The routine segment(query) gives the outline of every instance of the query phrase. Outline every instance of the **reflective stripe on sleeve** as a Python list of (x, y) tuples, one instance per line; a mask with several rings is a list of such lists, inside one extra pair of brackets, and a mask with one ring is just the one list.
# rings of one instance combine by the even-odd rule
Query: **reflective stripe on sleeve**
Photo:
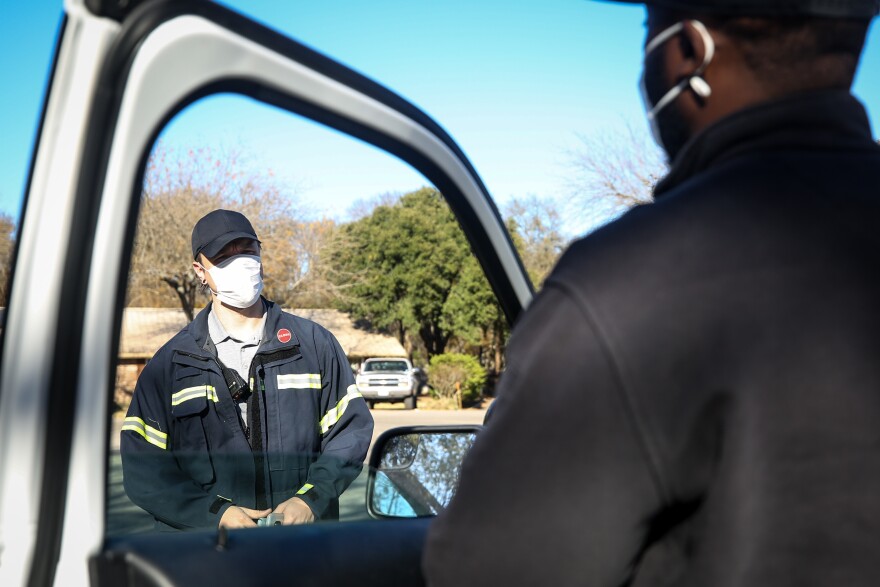
[(131, 416), (125, 418), (121, 431), (131, 431), (136, 433), (143, 437), (148, 442), (164, 450), (167, 448), (167, 433), (164, 433), (159, 430), (148, 425), (140, 418)]
[(204, 397), (213, 402), (218, 402), (219, 400), (218, 396), (214, 387), (209, 385), (203, 385), (186, 388), (175, 393), (171, 397), (171, 405), (176, 406), (186, 401)]
[(351, 400), (362, 397), (362, 394), (357, 391), (356, 385), (350, 385), (347, 389), (347, 394), (339, 401), (335, 407), (331, 408), (319, 422), (321, 433), (326, 434), (330, 429), (334, 425), (340, 420)]
[(279, 390), (284, 389), (321, 389), (321, 374), (289, 374), (287, 375), (277, 375), (277, 386)]
[(296, 495), (302, 495), (306, 493), (314, 487), (312, 484), (306, 483), (297, 491)]

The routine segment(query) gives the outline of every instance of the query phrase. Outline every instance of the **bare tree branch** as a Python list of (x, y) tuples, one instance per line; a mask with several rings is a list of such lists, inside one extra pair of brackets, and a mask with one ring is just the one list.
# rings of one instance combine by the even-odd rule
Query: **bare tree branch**
[(598, 133), (591, 135), (578, 135), (580, 146), (568, 153), (568, 165), (573, 173), (568, 182), (568, 190), (571, 195), (571, 212), (606, 221), (631, 207), (652, 201), (653, 188), (665, 174), (667, 169), (662, 152), (645, 134), (628, 125), (623, 131)]
[(240, 211), (251, 220), (262, 242), (267, 296), (284, 305), (301, 305), (316, 301), (326, 302), (335, 296), (334, 289), (327, 286), (321, 261), (321, 252), (337, 230), (333, 220), (307, 220), (299, 208), (295, 192), (275, 179), (270, 170), (255, 172), (238, 152), (206, 147), (174, 151), (159, 145), (154, 151), (148, 164), (130, 276), (128, 305), (159, 306), (167, 307), (179, 304), (187, 315), (192, 319), (195, 307), (206, 301), (200, 283), (192, 269), (191, 232), (197, 220), (214, 209), (223, 208)]
[(534, 195), (523, 198), (514, 198), (507, 205), (504, 214), (507, 224), (527, 271), (535, 286), (540, 286), (562, 253), (567, 243), (563, 233), (561, 216), (556, 202), (550, 199), (541, 199)]

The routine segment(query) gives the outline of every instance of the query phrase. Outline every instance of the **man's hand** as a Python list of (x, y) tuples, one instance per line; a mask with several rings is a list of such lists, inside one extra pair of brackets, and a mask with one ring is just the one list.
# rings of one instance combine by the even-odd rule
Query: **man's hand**
[(297, 497), (293, 497), (275, 507), (274, 514), (283, 514), (283, 525), (290, 525), (311, 523), (316, 519), (310, 507), (301, 499)]
[(230, 529), (252, 527), (256, 526), (255, 520), (266, 516), (272, 511), (268, 509), (264, 510), (256, 510), (234, 505), (226, 509), (220, 520), (219, 525)]

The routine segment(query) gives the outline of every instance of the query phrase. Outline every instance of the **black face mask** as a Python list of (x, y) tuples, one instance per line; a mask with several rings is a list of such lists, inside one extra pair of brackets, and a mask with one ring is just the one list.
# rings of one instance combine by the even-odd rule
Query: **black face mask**
[[(655, 139), (667, 154), (668, 162), (672, 162), (690, 138), (688, 129), (682, 116), (674, 106), (672, 105), (657, 112), (652, 123)], [(664, 85), (661, 61), (658, 54), (655, 59), (647, 58), (644, 64), (644, 90), (647, 98), (652, 104), (656, 104), (670, 89)]]
[(685, 120), (677, 110), (669, 107), (684, 91), (692, 91), (702, 99), (706, 99), (711, 93), (711, 89), (701, 76), (713, 59), (715, 48), (714, 41), (705, 26), (700, 21), (693, 20), (688, 21), (702, 36), (705, 47), (704, 61), (693, 74), (681, 81), (671, 89), (664, 86), (662, 63), (656, 50), (679, 34), (685, 26), (684, 21), (674, 24), (658, 34), (646, 45), (641, 86), (642, 95), (652, 132), (656, 141), (666, 151), (670, 161), (674, 161), (680, 151), (690, 138)]

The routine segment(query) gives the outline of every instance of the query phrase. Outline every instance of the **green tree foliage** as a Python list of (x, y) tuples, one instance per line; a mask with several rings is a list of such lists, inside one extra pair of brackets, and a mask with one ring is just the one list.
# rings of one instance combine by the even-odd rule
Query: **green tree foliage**
[(466, 354), (449, 353), (432, 357), (429, 368), (429, 380), (434, 391), (440, 398), (456, 398), (460, 404), (473, 402), (481, 398), (487, 379), (487, 372), (474, 357)]
[(392, 332), (412, 351), (414, 338), (419, 340), (428, 357), (443, 353), (453, 337), (477, 344), (484, 333), (490, 330), (499, 313), (494, 297), (458, 224), (440, 193), (430, 187), (403, 195), (395, 204), (377, 206), (370, 215), (342, 227), (344, 246), (335, 248), (329, 257), (337, 275), (350, 281), (351, 286), (340, 306), (355, 318), (368, 321), (375, 327)]
[(444, 307), (443, 326), (456, 334), (459, 349), (469, 351), (477, 355), (481, 362), (497, 373), (501, 371), (503, 360), (503, 353), (509, 333), (507, 321), (481, 268), (473, 256), (463, 267)]
[(505, 321), (503, 314), (481, 268), (473, 257), (463, 264), (451, 288), (443, 307), (441, 318), (441, 325), (447, 332), (452, 332), (464, 342), (472, 346), (480, 346), (485, 344), (492, 328)]

